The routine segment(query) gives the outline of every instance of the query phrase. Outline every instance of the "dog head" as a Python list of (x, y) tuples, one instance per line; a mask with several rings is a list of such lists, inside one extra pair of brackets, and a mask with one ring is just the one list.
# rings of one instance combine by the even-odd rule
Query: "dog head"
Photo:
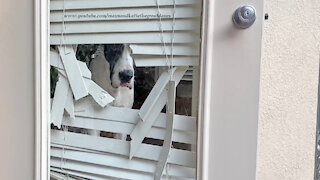
[(105, 58), (109, 64), (110, 72), (110, 76), (111, 86), (115, 88), (122, 87), (127, 87), (130, 89), (132, 89), (134, 81), (134, 76), (135, 64), (134, 60), (131, 55), (131, 51), (130, 47), (126, 44), (107, 44), (105, 45), (104, 46), (104, 52)]

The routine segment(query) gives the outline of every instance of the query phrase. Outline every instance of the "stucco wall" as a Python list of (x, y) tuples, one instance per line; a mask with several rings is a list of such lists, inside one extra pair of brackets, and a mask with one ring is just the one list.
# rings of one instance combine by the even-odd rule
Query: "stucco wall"
[(264, 24), (261, 84), (260, 118), (259, 125), (257, 180), (309, 180), (313, 179), (316, 118), (319, 60), (320, 52), (319, 48), (320, 36), (320, 0), (265, 0), (265, 12), (269, 14), (269, 20), (266, 20)]
[(1, 56), (0, 60), (1, 64), (0, 69), (0, 122), (0, 152), (1, 156), (0, 171), (0, 180), (34, 180), (34, 136), (35, 132), (34, 109), (34, 91), (34, 68), (33, 27), (33, 12), (34, 0), (19, 0), (15, 1), (9, 0), (0, 0), (0, 52)]

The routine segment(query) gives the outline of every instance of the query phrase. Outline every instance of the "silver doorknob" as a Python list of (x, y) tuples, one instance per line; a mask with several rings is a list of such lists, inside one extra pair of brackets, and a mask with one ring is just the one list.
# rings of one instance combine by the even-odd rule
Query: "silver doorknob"
[(233, 15), (233, 21), (237, 27), (238, 26), (240, 28), (247, 28), (251, 26), (254, 22), (256, 19), (256, 11), (254, 7), (250, 5), (247, 5), (237, 8)]

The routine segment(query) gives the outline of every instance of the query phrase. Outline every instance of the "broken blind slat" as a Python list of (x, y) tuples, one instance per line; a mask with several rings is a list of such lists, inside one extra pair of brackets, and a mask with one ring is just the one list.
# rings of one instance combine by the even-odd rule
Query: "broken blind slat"
[[(50, 65), (60, 70), (65, 70), (65, 69), (60, 56), (58, 52), (54, 51), (50, 51)], [(88, 79), (91, 79), (91, 73), (87, 67), (87, 66), (84, 62), (78, 61), (77, 62), (77, 63), (80, 69), (82, 76)]]
[(154, 179), (157, 180), (161, 180), (161, 178), (164, 172), (165, 167), (167, 166), (167, 162), (172, 143), (173, 137), (173, 125), (175, 110), (175, 106), (176, 88), (175, 81), (169, 81), (168, 84), (168, 100), (166, 104), (166, 115), (167, 119), (166, 124), (166, 132), (162, 148), (160, 153), (159, 160), (157, 163), (156, 172), (155, 170)]
[[(143, 121), (138, 121), (134, 129), (130, 135), (131, 139), (130, 144), (130, 159), (134, 156), (141, 145), (142, 142), (145, 136), (155, 122), (162, 109), (166, 103), (167, 99), (167, 94), (168, 90), (167, 89), (163, 89), (163, 91), (158, 91), (154, 88), (151, 90), (155, 92), (156, 93), (150, 92), (150, 93), (144, 103), (145, 105), (146, 101), (150, 101), (153, 100), (157, 102), (153, 103), (146, 103), (151, 105), (149, 106), (151, 107), (146, 106), (142, 106), (139, 112), (139, 117), (143, 119), (145, 120)], [(176, 85), (179, 84), (179, 83), (181, 79), (188, 67), (178, 67), (173, 73), (172, 80), (174, 80)], [(157, 93), (161, 94), (159, 95), (159, 97)], [(157, 83), (159, 82), (158, 80)]]
[(66, 46), (63, 48), (59, 46), (58, 48), (63, 65), (69, 81), (70, 86), (72, 90), (75, 100), (78, 100), (88, 95), (88, 91), (84, 81), (82, 77), (82, 73), (79, 65), (75, 56), (75, 53), (72, 47), (73, 46)]
[[(129, 109), (118, 107), (113, 107), (111, 106), (107, 108), (101, 109), (95, 102), (91, 97), (86, 97), (75, 102), (75, 115), (78, 117), (82, 117), (98, 119), (103, 120), (120, 122), (124, 123), (137, 124), (140, 120), (138, 114), (140, 110), (133, 109)], [(184, 131), (196, 133), (197, 128), (196, 121), (195, 117), (179, 115), (175, 115), (174, 119), (174, 129), (181, 131)], [(166, 128), (166, 116), (164, 113), (160, 113), (153, 125), (155, 127), (162, 128)], [(124, 113), (127, 116), (123, 116)]]
[(61, 128), (61, 124), (63, 117), (64, 112), (68, 94), (70, 86), (69, 85), (68, 80), (64, 77), (60, 75), (59, 74), (59, 79), (56, 85), (55, 96), (55, 98), (53, 98), (51, 112), (50, 111), (51, 119), (51, 123), (60, 128)]

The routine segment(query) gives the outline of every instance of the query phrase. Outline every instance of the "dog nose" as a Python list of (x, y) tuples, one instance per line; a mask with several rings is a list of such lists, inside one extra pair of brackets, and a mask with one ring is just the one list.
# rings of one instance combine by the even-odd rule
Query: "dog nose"
[(123, 82), (125, 83), (128, 82), (132, 79), (133, 75), (133, 71), (131, 70), (126, 70), (119, 72), (119, 77), (122, 83)]

